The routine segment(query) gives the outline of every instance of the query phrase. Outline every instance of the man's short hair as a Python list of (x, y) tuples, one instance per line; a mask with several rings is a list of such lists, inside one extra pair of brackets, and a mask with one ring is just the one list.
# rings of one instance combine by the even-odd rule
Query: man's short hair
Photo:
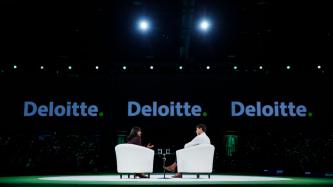
[(197, 128), (201, 128), (205, 133), (207, 130), (207, 129), (206, 125), (202, 124), (199, 124), (195, 127)]

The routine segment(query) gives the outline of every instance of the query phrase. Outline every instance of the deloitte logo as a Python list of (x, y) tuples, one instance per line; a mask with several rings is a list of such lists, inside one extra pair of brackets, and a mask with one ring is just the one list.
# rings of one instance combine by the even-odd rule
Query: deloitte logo
[(103, 114), (103, 112), (98, 113), (98, 107), (95, 105), (87, 105), (84, 101), (79, 104), (76, 102), (67, 102), (66, 105), (55, 105), (52, 101), (47, 105), (42, 105), (38, 106), (35, 102), (31, 101), (25, 101), (24, 104), (24, 117), (31, 117), (35, 116), (48, 117), (56, 116), (54, 117), (64, 117), (62, 116), (71, 117), (69, 116), (78, 117), (97, 117), (98, 114), (101, 118)]
[[(239, 117), (245, 115), (251, 117), (261, 116), (268, 117), (274, 116), (277, 117), (305, 117), (307, 116), (307, 110), (306, 106), (302, 105), (296, 105), (295, 106), (293, 102), (289, 102), (287, 105), (285, 102), (280, 102), (276, 101), (275, 100), (274, 105), (264, 105), (259, 101), (256, 102), (256, 105), (244, 105), (242, 102), (238, 101), (232, 101), (231, 104), (231, 116), (234, 117)], [(309, 118), (313, 115), (310, 111), (308, 114)]]
[(153, 116), (154, 117), (158, 116), (163, 117), (169, 116), (174, 117), (172, 116), (183, 117), (188, 117), (195, 116), (193, 117), (207, 116), (206, 112), (202, 113), (202, 109), (201, 106), (197, 105), (191, 105), (187, 102), (183, 102), (185, 103), (171, 101), (168, 105), (159, 105), (158, 102), (154, 101), (153, 100), (152, 105), (146, 105), (140, 106), (142, 105), (138, 102), (134, 101), (129, 101), (128, 104), (128, 116), (131, 117), (142, 115), (142, 116), (149, 117)]

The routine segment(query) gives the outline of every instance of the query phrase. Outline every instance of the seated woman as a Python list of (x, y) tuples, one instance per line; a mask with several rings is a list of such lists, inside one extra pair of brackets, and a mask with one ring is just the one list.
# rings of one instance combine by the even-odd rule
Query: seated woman
[[(127, 138), (127, 143), (129, 144), (133, 144), (137, 145), (142, 146), (141, 138), (142, 134), (141, 128), (139, 127), (133, 127), (130, 132), (130, 133)], [(141, 178), (149, 178), (146, 176), (142, 173), (138, 173), (135, 175)], [(155, 146), (149, 143), (146, 147), (151, 149)]]

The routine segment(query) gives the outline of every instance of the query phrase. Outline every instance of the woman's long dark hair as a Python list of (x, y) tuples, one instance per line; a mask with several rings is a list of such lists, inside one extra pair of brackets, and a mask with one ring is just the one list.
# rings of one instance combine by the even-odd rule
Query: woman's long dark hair
[(140, 127), (133, 127), (130, 132), (130, 133), (127, 137), (127, 141), (128, 141), (137, 136), (138, 136), (137, 133), (142, 130), (141, 129)]

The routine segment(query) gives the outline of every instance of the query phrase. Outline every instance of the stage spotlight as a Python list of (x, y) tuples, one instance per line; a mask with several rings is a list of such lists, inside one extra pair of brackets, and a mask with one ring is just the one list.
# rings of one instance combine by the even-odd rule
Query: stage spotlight
[(198, 28), (201, 32), (205, 32), (204, 33), (209, 31), (211, 28), (211, 22), (207, 19), (201, 19), (198, 24)]
[(210, 66), (206, 66), (206, 69), (209, 70), (210, 68)]
[(150, 22), (146, 19), (140, 19), (137, 23), (138, 30), (143, 33), (145, 33), (149, 31), (151, 27), (151, 26)]
[(319, 65), (318, 64), (317, 69), (321, 69), (321, 65)]
[(98, 70), (99, 68), (99, 66), (95, 66), (95, 69)]
[(125, 70), (128, 68), (125, 66), (123, 66), (122, 69)]
[(68, 69), (71, 70), (72, 68), (72, 66), (68, 66)]
[(262, 70), (263, 68), (263, 66), (259, 66), (259, 69)]
[(13, 65), (13, 68), (16, 69), (17, 69), (17, 65)]
[(289, 66), (288, 64), (286, 67), (287, 70), (290, 70), (291, 68), (290, 64)]
[(44, 68), (44, 66), (40, 66), (40, 69), (43, 70)]
[(236, 66), (234, 66), (233, 69), (236, 70), (239, 68)]
[(179, 66), (179, 69), (182, 70), (183, 68), (183, 66)]
[(151, 65), (150, 68), (152, 71), (154, 68), (154, 66)]

